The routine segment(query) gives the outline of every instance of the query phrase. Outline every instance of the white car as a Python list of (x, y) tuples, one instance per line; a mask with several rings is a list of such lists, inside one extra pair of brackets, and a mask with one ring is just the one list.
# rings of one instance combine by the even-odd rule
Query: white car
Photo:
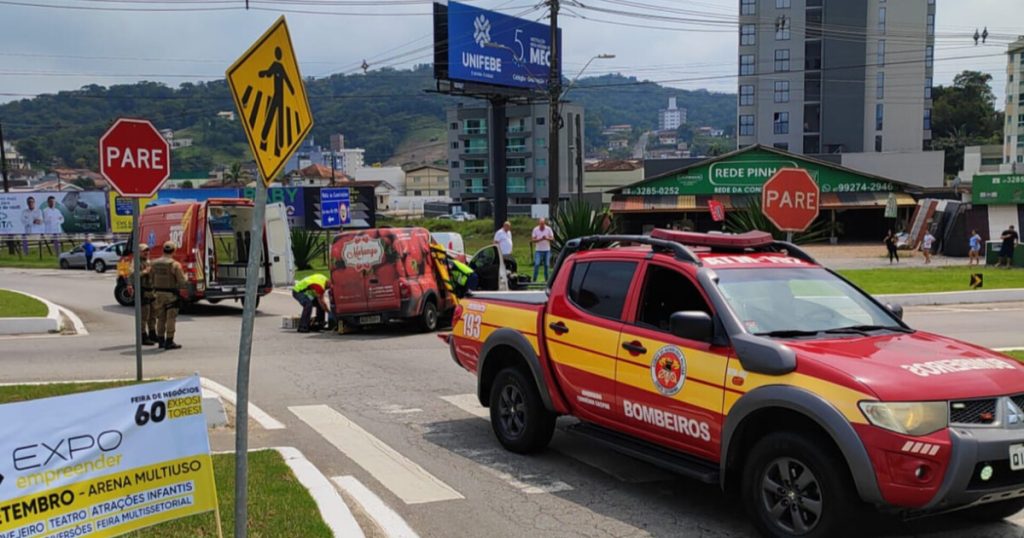
[[(116, 267), (119, 260), (124, 253), (126, 245), (125, 241), (110, 244), (99, 242), (93, 242), (95, 248), (92, 261), (93, 268), (96, 272), (101, 273), (105, 272), (109, 267)], [(81, 244), (71, 250), (60, 254), (59, 257), (59, 264), (62, 269), (81, 268), (85, 268), (86, 264), (84, 249)]]

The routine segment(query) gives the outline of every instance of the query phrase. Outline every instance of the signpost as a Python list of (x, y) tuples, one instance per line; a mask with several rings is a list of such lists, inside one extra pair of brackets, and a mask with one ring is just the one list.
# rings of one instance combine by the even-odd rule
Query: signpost
[(820, 206), (820, 192), (817, 184), (806, 170), (798, 168), (780, 168), (764, 185), (762, 191), (762, 212), (779, 230), (790, 232), (787, 239), (791, 240), (791, 233), (804, 231), (819, 216)]
[[(282, 15), (227, 71), (226, 77), (251, 149), (262, 176), (262, 181), (257, 182), (254, 198), (254, 212), (250, 237), (262, 245), (267, 189), (313, 127), (313, 119), (285, 19)], [(236, 387), (236, 434), (235, 537), (242, 538), (247, 535), (247, 503), (248, 399), (252, 336), (260, 275), (260, 259), (264, 249), (250, 246), (247, 268), (243, 318), (241, 330)]]
[(135, 321), (136, 380), (142, 381), (142, 360), (141, 277), (139, 245), (140, 198), (152, 197), (170, 176), (170, 148), (168, 143), (148, 120), (119, 118), (99, 140), (100, 171), (103, 176), (121, 196), (132, 199), (132, 243), (129, 247), (133, 253), (133, 280)]
[(345, 188), (325, 188), (320, 190), (321, 204), (321, 227), (327, 229), (338, 228), (351, 222), (350, 213), (350, 196), (349, 189)]

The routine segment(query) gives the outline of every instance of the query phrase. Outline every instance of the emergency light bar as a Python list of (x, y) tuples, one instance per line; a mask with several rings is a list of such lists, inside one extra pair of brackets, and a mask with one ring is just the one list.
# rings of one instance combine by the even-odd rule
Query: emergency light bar
[(650, 233), (650, 237), (674, 242), (689, 246), (697, 246), (735, 250), (750, 248), (769, 247), (775, 241), (770, 233), (762, 231), (750, 231), (739, 234), (713, 234), (660, 229), (655, 229)]

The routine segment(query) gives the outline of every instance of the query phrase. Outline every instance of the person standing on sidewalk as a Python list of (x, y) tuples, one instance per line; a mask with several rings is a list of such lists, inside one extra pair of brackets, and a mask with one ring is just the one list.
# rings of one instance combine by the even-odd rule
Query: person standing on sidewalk
[(892, 263), (895, 258), (896, 263), (899, 263), (899, 258), (897, 250), (897, 238), (894, 232), (890, 229), (884, 239), (884, 243), (887, 250), (890, 266)]
[(921, 248), (925, 261), (923, 262), (926, 264), (931, 264), (931, 259), (932, 249), (934, 244), (935, 238), (930, 231), (926, 231), (926, 232), (922, 241)]
[(969, 240), (969, 266), (974, 265), (980, 265), (980, 251), (982, 247), (982, 239), (975, 228), (971, 233)]
[(176, 330), (176, 320), (181, 303), (180, 290), (188, 284), (181, 264), (172, 257), (178, 245), (171, 241), (167, 241), (163, 246), (163, 256), (152, 262), (151, 266), (152, 282), (155, 299), (154, 306), (157, 316), (157, 335), (160, 348), (167, 350), (179, 349), (183, 346), (173, 342)]
[(551, 248), (551, 242), (554, 238), (552, 229), (546, 225), (546, 219), (542, 217), (538, 220), (538, 224), (532, 231), (531, 242), (535, 247), (533, 265), (533, 273), (532, 282), (537, 281), (540, 266), (543, 264), (545, 283), (549, 277), (549, 271)]
[(83, 251), (85, 256), (86, 266), (86, 270), (93, 270), (92, 260), (95, 252), (95, 247), (91, 240), (91, 236), (87, 236), (83, 245)]
[(1019, 236), (1015, 229), (1014, 225), (1010, 225), (1001, 235), (1002, 243), (999, 255), (999, 262), (996, 267), (1004, 264), (1007, 269), (1012, 268), (1013, 262), (1013, 257), (1016, 243), (1019, 241)]
[(498, 246), (499, 253), (505, 261), (506, 269), (511, 273), (517, 273), (517, 264), (513, 257), (513, 242), (511, 230), (511, 222), (505, 221), (500, 229), (494, 234), (493, 243)]

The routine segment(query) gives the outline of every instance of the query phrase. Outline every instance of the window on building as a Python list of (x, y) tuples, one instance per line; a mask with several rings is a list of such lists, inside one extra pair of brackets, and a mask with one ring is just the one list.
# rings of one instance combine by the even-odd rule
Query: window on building
[(452, 122), (450, 125), (450, 129), (453, 130), (457, 130), (458, 128), (458, 123), (456, 122)]
[(739, 118), (739, 135), (744, 136), (754, 136), (754, 115), (741, 115)]
[(882, 145), (883, 139), (882, 135), (876, 135), (874, 138), (874, 150), (877, 152), (882, 152)]
[(785, 16), (780, 16), (776, 23), (775, 40), (790, 40), (791, 36), (791, 27), (792, 19)]
[(923, 125), (925, 130), (931, 130), (931, 115), (932, 109), (924, 109), (924, 120)]
[(754, 85), (741, 85), (739, 89), (739, 106), (750, 106), (754, 105), (754, 101), (755, 89)]
[(569, 298), (577, 306), (595, 315), (613, 319), (621, 319), (626, 299), (636, 268), (636, 262), (604, 261), (577, 264), (573, 269), (569, 289)]
[(755, 45), (756, 31), (756, 26), (753, 24), (742, 24), (740, 27), (740, 46), (748, 46)]
[(748, 75), (755, 75), (755, 70), (754, 55), (750, 54), (744, 54), (740, 56), (740, 62), (739, 75), (743, 76)]
[(459, 167), (459, 161), (451, 161), (450, 164), (450, 168), (454, 169), (458, 169)]
[(535, 164), (535, 168), (540, 169), (546, 169), (547, 167), (547, 162), (545, 158), (537, 158)]
[(925, 99), (932, 99), (932, 87), (933, 81), (932, 77), (926, 77), (925, 83), (924, 94)]
[(756, 15), (756, 0), (740, 0), (740, 15)]
[(773, 116), (773, 130), (774, 134), (789, 134), (789, 112), (776, 112)]
[(925, 63), (927, 68), (933, 67), (934, 57), (934, 49), (933, 45), (927, 45), (925, 53)]
[(445, 189), (441, 189), (437, 191), (437, 195), (440, 196), (446, 196), (447, 194), (446, 190)]
[(1024, 124), (1024, 114), (1018, 114), (1018, 123)]
[(790, 49), (775, 49), (775, 57), (774, 68), (775, 72), (786, 72), (790, 71)]
[(885, 73), (881, 71), (876, 73), (876, 99), (884, 99), (885, 79)]
[(886, 12), (887, 8), (883, 6), (879, 7), (878, 16), (878, 31), (881, 35), (886, 33)]
[(787, 143), (773, 143), (773, 147), (781, 150), (788, 151), (789, 149), (789, 144)]
[(546, 139), (544, 138), (537, 138), (535, 140), (536, 142), (536, 146), (541, 148), (546, 147)]
[(881, 103), (877, 103), (875, 109), (875, 129), (879, 131), (883, 130), (884, 116), (884, 105)]
[(451, 143), (451, 148), (454, 149), (459, 149), (459, 146), (458, 141), (455, 141)]
[(790, 100), (790, 81), (774, 81), (774, 103), (788, 103)]
[(422, 191), (420, 190), (414, 190), (413, 192), (414, 196), (422, 196)]
[(885, 65), (886, 45), (886, 40), (880, 39), (878, 42), (876, 62), (877, 66), (881, 67)]
[(776, 9), (787, 9), (791, 8), (791, 0), (776, 0), (775, 5), (776, 3)]
[(536, 120), (536, 125), (545, 125), (546, 121), (546, 118), (544, 117), (537, 117)]
[(931, 36), (935, 34), (935, 14), (927, 14), (927, 21), (926, 25), (927, 31), (927, 35)]

